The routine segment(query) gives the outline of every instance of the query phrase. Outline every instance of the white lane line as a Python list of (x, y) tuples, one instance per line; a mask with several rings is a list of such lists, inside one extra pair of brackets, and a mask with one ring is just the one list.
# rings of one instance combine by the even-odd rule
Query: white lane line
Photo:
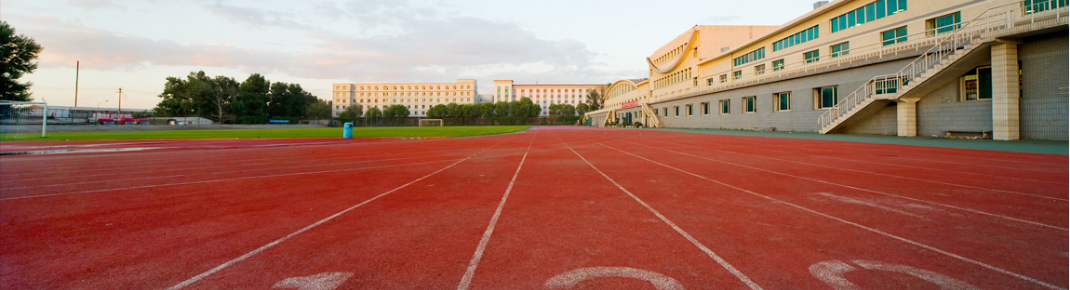
[(908, 180), (926, 182), (945, 185), (973, 189), (998, 192), (1054, 200), (1065, 202), (1070, 200), (1062, 198), (1053, 197), (1007, 190), (987, 188), (939, 181), (915, 178), (889, 174), (866, 171), (816, 164), (771, 157), (716, 149), (700, 147), (675, 143), (658, 142), (661, 143), (677, 145), (699, 149), (718, 151), (733, 154), (743, 155), (766, 159), (774, 160), (805, 165), (859, 173), (875, 175)]
[[(120, 179), (102, 179), (93, 181), (79, 182), (33, 186), (29, 186), (5, 188), (0, 188), (4, 190), (26, 189), (63, 186), (121, 181), (124, 182), (136, 180), (155, 179), (195, 176), (206, 176), (220, 174), (227, 174), (245, 172), (271, 170), (277, 170), (275, 166), (269, 166), (272, 168), (265, 168), (241, 170), (221, 171), (217, 171), (205, 173), (172, 175), (156, 176)], [(418, 157), (395, 158), (387, 159), (369, 160), (353, 162), (336, 163), (332, 163), (327, 166), (334, 167), (357, 164), (375, 162), (404, 160), (411, 159), (428, 158), (425, 156), (416, 156)], [(285, 168), (290, 169), (316, 167), (322, 167), (323, 165), (317, 164), (304, 166), (288, 166)], [(277, 163), (270, 163), (267, 165), (280, 165)]]
[[(790, 177), (846, 188), (888, 196), (900, 198), (942, 207), (950, 208), (988, 216), (1055, 229), (1066, 231), (1070, 231), (1070, 228), (1065, 228), (1003, 215), (985, 212), (973, 209), (946, 204), (879, 191), (862, 188), (811, 178), (784, 173), (776, 171), (709, 158), (702, 156), (681, 152), (630, 142), (633, 144), (664, 151), (679, 154), (730, 165), (752, 169)], [(604, 146), (619, 151), (624, 152), (619, 149), (602, 144)]]
[(536, 131), (526, 150), (507, 188), (480, 241), (467, 269), (458, 286), (457, 290), (466, 290), (469, 286), (491, 236), (505, 204), (516, 181), (533, 142), (539, 131)]
[(700, 175), (693, 173), (622, 150), (602, 144), (604, 146), (649, 162), (671, 169), (705, 180), (779, 203), (850, 225), (884, 236), (926, 249), (935, 252), (969, 263), (973, 264), (1004, 274), (1049, 288), (1066, 290), (1066, 289), (1034, 279), (1030, 277), (1019, 274), (978, 261), (971, 259), (918, 242), (898, 236), (830, 215), (802, 206), (745, 189), (730, 185), (726, 183)]
[(280, 243), (329, 221), (350, 211), (392, 193), (437, 174), (465, 161), (470, 159), (474, 156), (483, 152), (505, 141), (505, 139), (467, 157), (429, 174), (378, 195), (348, 208), (292, 233), (236, 258), (173, 286), (168, 288), (168, 290), (180, 289), (190, 285), (204, 278), (229, 266), (253, 256)]
[(852, 198), (835, 195), (829, 193), (823, 192), (819, 192), (816, 194), (827, 197), (831, 199), (846, 203), (862, 205), (897, 213), (917, 218), (925, 219), (923, 217), (912, 213), (908, 212), (885, 206), (878, 204)]
[(728, 271), (735, 276), (752, 289), (756, 290), (763, 289), (748, 277), (710, 249), (689, 234), (666, 217), (626, 189), (613, 179), (600, 170), (566, 143), (562, 142), (566, 147), (588, 164), (592, 168), (622, 191), (628, 195), (643, 206), (685, 238), (708, 255)]
[[(331, 161), (335, 160), (337, 156), (347, 156), (351, 153), (331, 153), (333, 154), (314, 155), (318, 159), (308, 160), (297, 160), (291, 156), (286, 157), (243, 159), (239, 161), (221, 163), (211, 159), (218, 156), (205, 155), (206, 159), (194, 161), (198, 163), (189, 163), (183, 164), (190, 166), (187, 168), (176, 168), (171, 164), (165, 164), (161, 166), (144, 166), (140, 167), (130, 166), (123, 167), (132, 171), (143, 172), (148, 169), (163, 168), (167, 168), (170, 170), (154, 170), (149, 172), (171, 171), (192, 170), (209, 166), (216, 166), (230, 164), (236, 164), (240, 166), (245, 166), (263, 164), (270, 164), (274, 162), (260, 163), (249, 163), (253, 161), (278, 160), (286, 160), (280, 163), (310, 162), (319, 161)], [(36, 175), (58, 173), (69, 174), (85, 172), (96, 172), (100, 169), (88, 169), (76, 170), (85, 166), (75, 166), (55, 167), (49, 166), (44, 169), (51, 169), (50, 171), (32, 172), (26, 172), (25, 170), (13, 171), (4, 171), (0, 173), (4, 177), (11, 177), (27, 175)], [(434, 147), (426, 149), (422, 149), (418, 146), (414, 146), (418, 148), (399, 147), (394, 149), (400, 152), (427, 151), (444, 151), (461, 147)], [(131, 160), (130, 163), (138, 163), (134, 165), (155, 164), (160, 164), (164, 161), (172, 161), (176, 158), (153, 158), (155, 159), (135, 160)], [(90, 175), (80, 175), (81, 177), (103, 176), (112, 174)], [(219, 151), (211, 151), (208, 153), (221, 153), (218, 155), (226, 155), (227, 152)], [(343, 157), (342, 159), (363, 157), (371, 155), (360, 155), (362, 156)], [(82, 156), (71, 156), (80, 158), (91, 157), (96, 155), (84, 155)], [(22, 179), (25, 180), (36, 180), (45, 178), (37, 178), (35, 179)], [(391, 144), (396, 142), (388, 143), (373, 143), (376, 144)], [(122, 166), (123, 162), (115, 166)], [(370, 144), (368, 143), (354, 143), (357, 144)], [(31, 168), (31, 170), (35, 170), (39, 168)]]
[(304, 175), (326, 173), (382, 168), (408, 166), (419, 164), (424, 164), (453, 161), (459, 159), (448, 159), (444, 160), (440, 160), (407, 164), (376, 166), (356, 168), (306, 172), (259, 176), (217, 179), (200, 181), (150, 185), (120, 188), (95, 190), (75, 192), (35, 195), (4, 198), (0, 198), (0, 201), (4, 201), (44, 197), (70, 195), (125, 190), (150, 188), (170, 186), (196, 184), (216, 182), (223, 182), (241, 180), (267, 178)]

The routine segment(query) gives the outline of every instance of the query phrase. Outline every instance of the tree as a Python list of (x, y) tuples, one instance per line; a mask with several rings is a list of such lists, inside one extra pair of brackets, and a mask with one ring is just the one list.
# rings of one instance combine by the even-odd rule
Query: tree
[(372, 106), (374, 107), (369, 108), (365, 114), (365, 118), (366, 124), (370, 125), (374, 125), (378, 123), (378, 122), (383, 116), (383, 112), (377, 107)]
[(331, 117), (331, 111), (332, 102), (316, 98), (316, 99), (307, 105), (305, 113), (306, 118), (313, 119), (327, 119)]
[(442, 104), (437, 104), (437, 105), (430, 107), (426, 113), (427, 117), (433, 119), (441, 119), (445, 118), (446, 114), (446, 106)]
[(586, 97), (587, 99), (586, 101), (589, 107), (589, 110), (593, 111), (598, 110), (602, 108), (603, 102), (602, 98), (597, 90), (589, 89)]
[(363, 115), (363, 109), (361, 105), (357, 104), (352, 104), (340, 113), (336, 119), (343, 123), (348, 122), (353, 122), (358, 119)]
[(488, 120), (492, 119), (494, 117), (495, 109), (496, 108), (494, 103), (488, 103), (490, 102), (486, 103), (483, 103), (479, 104), (480, 109), (479, 110), (480, 114), (479, 117), (483, 119)]
[(383, 119), (387, 120), (396, 125), (400, 123), (403, 123), (405, 119), (409, 117), (410, 113), (409, 109), (403, 105), (389, 105), (383, 112)]
[(589, 108), (588, 104), (584, 103), (579, 103), (578, 105), (577, 103), (576, 110), (577, 114), (581, 116), (585, 115), (586, 113), (590, 111)]
[(221, 124), (227, 119), (231, 111), (231, 103), (238, 94), (239, 83), (232, 78), (223, 76), (218, 76), (213, 79), (213, 91), (214, 95), (212, 99), (212, 103), (216, 108), (216, 120)]
[(252, 74), (244, 81), (239, 86), (239, 92), (233, 103), (233, 111), (244, 124), (266, 123), (269, 113), (267, 104), (269, 100), (268, 95), (270, 88), (270, 82), (259, 74)]
[(33, 82), (21, 83), (17, 81), (25, 74), (31, 74), (37, 69), (38, 63), (34, 61), (43, 49), (33, 38), (23, 35), (16, 35), (14, 29), (5, 21), (0, 21), (0, 100), (19, 101), (31, 101), (32, 94), (29, 90)]

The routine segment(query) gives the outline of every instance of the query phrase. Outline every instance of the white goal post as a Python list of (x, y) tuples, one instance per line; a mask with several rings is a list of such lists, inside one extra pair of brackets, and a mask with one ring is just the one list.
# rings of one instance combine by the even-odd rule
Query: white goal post
[(434, 126), (437, 122), (437, 126), (442, 127), (443, 125), (443, 120), (441, 119), (421, 119), (418, 121), (420, 127), (429, 126)]
[[(20, 119), (27, 118), (35, 118), (38, 111), (41, 115), (41, 138), (46, 137), (47, 128), (48, 106), (47, 102), (30, 102), (18, 101), (0, 100), (0, 128), (11, 126), (18, 127)], [(33, 105), (41, 105), (40, 111), (33, 108)], [(10, 133), (5, 131), (9, 131), (0, 129), (0, 133)]]

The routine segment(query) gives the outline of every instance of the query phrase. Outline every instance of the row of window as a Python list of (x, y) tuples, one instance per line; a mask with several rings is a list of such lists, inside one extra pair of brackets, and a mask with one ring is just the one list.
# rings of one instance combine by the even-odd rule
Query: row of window
[[(473, 94), (471, 92), (376, 92), (374, 93), (370, 92), (366, 93), (362, 92), (358, 94), (354, 92), (354, 95), (365, 96), (449, 96), (452, 94), (454, 96), (470, 96)], [(338, 97), (343, 97), (348, 95), (348, 93), (343, 93), (339, 92), (334, 95)]]
[(621, 95), (625, 94), (632, 91), (636, 91), (637, 87), (629, 83), (625, 83), (614, 87), (606, 94), (606, 99), (612, 98)]
[[(828, 87), (814, 88), (815, 109), (824, 109), (833, 107), (838, 101), (838, 86), (830, 86)], [(772, 94), (771, 102), (774, 112), (784, 112), (792, 110), (791, 103), (791, 92), (779, 92)], [(747, 97), (742, 97), (740, 108), (743, 113), (753, 113), (757, 112), (757, 103), (758, 101), (756, 96), (749, 96)], [(719, 114), (723, 115), (732, 114), (731, 99), (723, 99), (718, 101)], [(711, 115), (711, 102), (703, 102), (699, 104), (700, 106), (702, 115)], [(693, 116), (693, 104), (685, 104), (682, 113), (686, 116)], [(674, 116), (681, 116), (681, 106), (672, 106)], [(669, 116), (670, 108), (665, 106), (662, 110), (662, 114), (665, 118)]]
[[(961, 14), (958, 12), (927, 20), (926, 23), (928, 32), (934, 34), (952, 31), (960, 26)], [(893, 29), (880, 32), (882, 45), (890, 45), (907, 41), (908, 35), (907, 25)], [(829, 55), (833, 58), (848, 55), (850, 51), (850, 42), (843, 42), (829, 46)], [(804, 63), (808, 64), (820, 61), (820, 48), (815, 50), (803, 52)], [(785, 68), (785, 59), (772, 60), (773, 71), (778, 71)], [(764, 73), (766, 69), (765, 63), (754, 66), (754, 75), (759, 75)], [(736, 80), (741, 79), (744, 75), (743, 70), (734, 70), (732, 73), (732, 79)], [(728, 81), (728, 74), (723, 74), (718, 77), (719, 83), (724, 83)], [(714, 77), (707, 80), (707, 86), (712, 86), (714, 82)], [(739, 65), (738, 60), (734, 64)]]
[(654, 60), (655, 65), (659, 65), (669, 60), (673, 59), (677, 56), (683, 53), (685, 48), (684, 45), (681, 45), (676, 48), (661, 56)]
[[(401, 86), (366, 86), (360, 86), (359, 90), (378, 90), (382, 89), (383, 90), (441, 90), (444, 86), (446, 90), (451, 89), (451, 85), (423, 86), (406, 86)], [(470, 85), (452, 85), (452, 90), (465, 89), (472, 89)], [(348, 90), (348, 86), (339, 86), (334, 89), (339, 90)]]
[(783, 49), (791, 47), (795, 45), (807, 42), (819, 38), (819, 25), (815, 25), (815, 26), (790, 36), (778, 41), (773, 44), (773, 52)]
[(681, 70), (660, 78), (654, 82), (654, 88), (657, 89), (678, 83), (692, 78), (691, 68), (687, 68), (682, 70)]
[[(472, 98), (455, 98), (451, 99), (448, 98), (444, 99), (382, 99), (383, 103), (393, 102), (391, 103), (406, 102), (431, 102), (435, 103), (450, 102), (472, 102)], [(358, 99), (354, 101), (362, 104), (367, 103), (379, 103), (379, 99)], [(337, 103), (346, 103), (347, 100), (345, 98), (336, 100)]]
[(833, 33), (892, 15), (907, 10), (907, 0), (880, 0), (834, 18), (830, 20), (830, 24), (831, 32)]
[(733, 59), (733, 65), (736, 66), (742, 65), (752, 61), (763, 59), (765, 56), (765, 46), (755, 50), (742, 56)]

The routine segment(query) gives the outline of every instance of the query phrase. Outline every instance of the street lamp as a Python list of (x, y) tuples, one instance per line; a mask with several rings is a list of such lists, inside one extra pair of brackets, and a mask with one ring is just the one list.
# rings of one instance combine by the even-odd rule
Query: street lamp
[(109, 102), (109, 100), (103, 100), (105, 101), (98, 102), (98, 111), (100, 108), (101, 103), (105, 102)]

